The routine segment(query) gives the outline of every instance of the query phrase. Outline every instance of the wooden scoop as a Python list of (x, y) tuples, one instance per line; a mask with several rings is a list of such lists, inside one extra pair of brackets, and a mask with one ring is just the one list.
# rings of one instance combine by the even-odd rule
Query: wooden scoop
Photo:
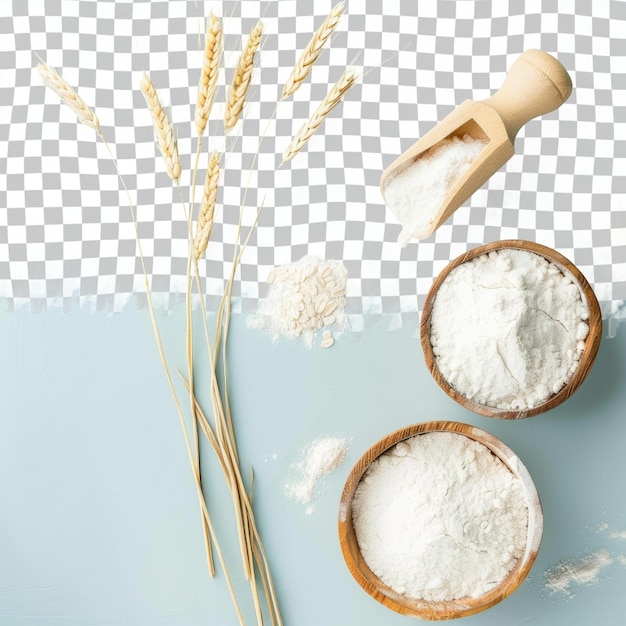
[(466, 100), (391, 164), (382, 174), (380, 184), (383, 198), (388, 181), (411, 165), (426, 151), (447, 138), (468, 136), (488, 142), (486, 147), (452, 186), (428, 227), (413, 235), (420, 239), (426, 239), (443, 223), (514, 154), (514, 142), (519, 129), (530, 120), (558, 108), (570, 96), (572, 89), (571, 79), (563, 65), (548, 53), (534, 48), (523, 53), (512, 65), (500, 90), (486, 100), (478, 101)]

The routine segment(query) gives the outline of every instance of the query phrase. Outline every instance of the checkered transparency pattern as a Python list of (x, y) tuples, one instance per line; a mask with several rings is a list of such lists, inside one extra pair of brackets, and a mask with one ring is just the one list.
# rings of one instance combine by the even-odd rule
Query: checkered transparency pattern
[[(349, 271), (348, 309), (354, 329), (362, 326), (365, 313), (385, 313), (406, 318), (418, 310), (434, 278), (451, 258), (482, 243), (505, 238), (526, 238), (555, 248), (577, 264), (593, 285), (607, 314), (626, 298), (626, 84), (626, 2), (480, 1), (351, 0), (342, 22), (302, 88), (273, 113), (283, 85), (301, 51), (332, 6), (331, 0), (188, 2), (183, 0), (41, 1), (8, 0), (0, 3), (0, 295), (10, 307), (28, 303), (33, 309), (87, 302), (98, 308), (121, 309), (131, 295), (144, 292), (130, 212), (106, 150), (36, 78), (34, 51), (58, 69), (97, 113), (136, 205), (143, 248), (157, 301), (170, 306), (183, 292), (187, 253), (187, 229), (178, 192), (173, 189), (155, 145), (151, 120), (137, 86), (143, 71), (149, 71), (175, 126), (183, 165), (183, 200), (189, 201), (189, 168), (195, 145), (193, 114), (202, 56), (204, 18), (212, 8), (224, 17), (226, 60), (200, 164), (205, 168), (211, 148), (227, 150), (212, 239), (200, 269), (208, 296), (220, 295), (230, 268), (238, 214), (246, 186), (244, 223), (249, 225), (260, 202), (266, 207), (244, 258), (236, 293), (241, 311), (256, 310), (270, 269), (308, 254), (343, 260)], [(382, 169), (466, 98), (481, 100), (499, 88), (511, 63), (527, 48), (541, 48), (556, 55), (573, 76), (574, 94), (559, 110), (527, 123), (516, 140), (516, 155), (428, 240), (400, 249), (395, 242), (401, 229), (384, 205), (377, 185)], [(265, 35), (243, 120), (225, 142), (222, 137), (224, 87), (230, 80), (240, 44), (260, 17), (265, 21)], [(283, 149), (348, 63), (364, 66), (364, 76), (296, 159), (276, 171)], [(249, 173), (260, 136), (267, 129), (253, 173)]]

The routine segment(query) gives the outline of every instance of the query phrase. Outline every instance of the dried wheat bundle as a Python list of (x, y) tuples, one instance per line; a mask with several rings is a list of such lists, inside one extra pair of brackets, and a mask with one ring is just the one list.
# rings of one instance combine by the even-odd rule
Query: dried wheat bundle
[(217, 84), (219, 65), (223, 44), (223, 37), (222, 28), (219, 20), (212, 12), (207, 21), (205, 40), (204, 60), (198, 88), (197, 101), (195, 113), (195, 120), (196, 130), (199, 137), (203, 135), (213, 103)]
[(83, 100), (62, 77), (56, 70), (43, 61), (37, 65), (38, 71), (45, 86), (53, 90), (61, 99), (75, 114), (80, 122), (100, 133), (100, 126), (98, 118), (95, 114), (86, 104)]
[(203, 197), (197, 221), (193, 244), (196, 262), (203, 255), (207, 248), (213, 223), (214, 213), (216, 203), (218, 183), (220, 174), (220, 154), (214, 150), (211, 156), (206, 174)]
[(232, 129), (236, 124), (242, 112), (246, 94), (250, 84), (254, 65), (254, 58), (261, 41), (263, 30), (263, 22), (259, 20), (249, 35), (246, 46), (242, 52), (228, 93), (224, 123), (224, 127), (226, 132)]
[(178, 182), (181, 174), (181, 166), (177, 144), (172, 126), (162, 107), (156, 90), (148, 74), (144, 73), (140, 86), (141, 90), (144, 95), (149, 110), (152, 116), (157, 142), (165, 163), (167, 172), (170, 177), (173, 181)]
[(360, 73), (357, 67), (348, 66), (338, 81), (331, 89), (308, 121), (301, 127), (283, 153), (283, 163), (292, 159), (306, 144), (313, 135), (317, 131), (333, 108), (339, 104), (349, 89), (352, 87), (359, 77)]
[(334, 7), (315, 33), (307, 46), (299, 58), (291, 74), (283, 88), (281, 100), (295, 93), (302, 84), (308, 75), (313, 65), (321, 53), (324, 46), (331, 36), (339, 22), (344, 10), (344, 2), (340, 2)]

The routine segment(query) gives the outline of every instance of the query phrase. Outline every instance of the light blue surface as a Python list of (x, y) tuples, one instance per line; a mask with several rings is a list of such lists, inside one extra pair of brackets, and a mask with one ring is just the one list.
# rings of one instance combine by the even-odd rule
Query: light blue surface
[[(626, 424), (624, 417), (626, 332), (603, 342), (592, 374), (573, 398), (548, 414), (518, 422), (500, 422), (469, 413), (447, 398), (427, 373), (414, 327), (389, 332), (382, 323), (368, 332), (344, 335), (331, 350), (309, 350), (299, 343), (274, 344), (263, 332), (246, 330), (243, 318), (234, 319), (231, 348), (232, 393), (242, 459), (255, 469), (255, 500), (259, 522), (273, 570), (285, 623), (290, 626), (389, 626), (414, 623), (376, 603), (353, 581), (341, 557), (336, 530), (337, 506), (343, 483), (356, 459), (379, 438), (402, 425), (433, 419), (468, 421), (500, 438), (521, 457), (535, 481), (544, 506), (545, 528), (541, 551), (529, 578), (518, 591), (495, 608), (461, 621), (469, 625), (623, 625), (626, 569), (618, 557), (626, 553), (626, 539), (610, 539), (610, 533), (626, 530), (624, 495)], [(180, 625), (237, 624), (222, 575), (211, 581), (206, 571), (198, 505), (178, 421), (158, 358), (146, 311), (129, 310), (114, 316), (78, 310), (35, 315), (22, 311), (0, 315), (0, 375), (2, 399), (0, 426), (0, 626)], [(320, 435), (348, 436), (352, 442), (346, 462), (331, 475), (312, 515), (284, 494), (284, 485), (294, 475), (290, 466), (301, 458), (301, 447)], [(543, 573), (562, 559), (576, 558), (601, 548), (610, 550), (615, 563), (601, 573), (596, 585), (574, 588), (574, 598), (546, 594)], [(246, 615), (251, 616), (248, 588), (242, 577), (230, 503), (214, 464), (205, 462), (210, 505)], [(159, 317), (172, 363), (183, 367), (182, 310)]]

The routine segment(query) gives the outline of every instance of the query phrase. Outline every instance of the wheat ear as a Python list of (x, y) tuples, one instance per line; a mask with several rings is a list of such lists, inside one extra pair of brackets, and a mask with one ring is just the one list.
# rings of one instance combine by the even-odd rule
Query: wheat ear
[(196, 130), (199, 137), (203, 135), (213, 103), (217, 84), (219, 65), (223, 44), (223, 36), (220, 21), (212, 12), (208, 18), (205, 39), (204, 60), (199, 82), (195, 115)]
[(313, 36), (309, 43), (300, 56), (290, 76), (284, 86), (282, 91), (281, 100), (286, 98), (296, 92), (308, 75), (313, 65), (321, 53), (324, 46), (331, 36), (339, 22), (344, 10), (344, 1), (335, 5)]
[(208, 167), (205, 181), (203, 198), (198, 217), (196, 227), (193, 244), (196, 262), (203, 255), (207, 248), (212, 228), (217, 195), (217, 190), (220, 173), (220, 154), (214, 150), (211, 156)]
[(80, 122), (91, 128), (97, 132), (100, 132), (100, 124), (97, 116), (86, 104), (83, 100), (62, 77), (56, 70), (43, 61), (37, 65), (38, 71), (45, 86), (53, 90), (61, 99), (75, 114)]
[(247, 43), (240, 56), (238, 63), (228, 94), (224, 124), (225, 131), (227, 132), (235, 126), (242, 112), (246, 94), (250, 84), (254, 65), (254, 57), (261, 41), (263, 29), (263, 24), (260, 19), (251, 32), (248, 38)]
[(173, 181), (178, 182), (181, 174), (181, 166), (177, 144), (172, 126), (163, 109), (155, 88), (148, 74), (144, 73), (143, 77), (140, 83), (140, 88), (145, 98), (149, 110), (152, 116), (157, 142), (165, 163), (166, 169), (168, 174)]
[(301, 127), (283, 153), (283, 163), (292, 159), (305, 145), (322, 124), (330, 112), (341, 102), (347, 91), (351, 88), (358, 78), (360, 73), (356, 67), (348, 66), (338, 81), (331, 89), (308, 121)]

